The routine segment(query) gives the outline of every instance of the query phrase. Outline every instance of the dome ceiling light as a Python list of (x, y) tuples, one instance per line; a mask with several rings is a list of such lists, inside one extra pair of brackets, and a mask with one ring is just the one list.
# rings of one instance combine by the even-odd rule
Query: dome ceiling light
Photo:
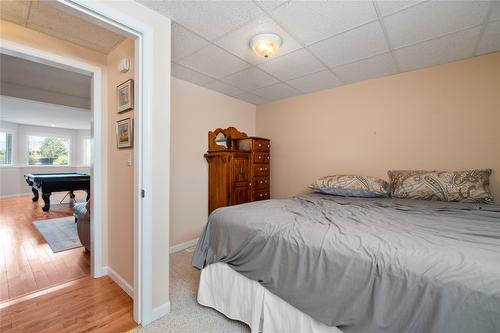
[(264, 34), (260, 34), (253, 37), (250, 42), (250, 46), (257, 55), (261, 57), (267, 58), (273, 55), (278, 50), (282, 43), (281, 37), (275, 34), (271, 33)]

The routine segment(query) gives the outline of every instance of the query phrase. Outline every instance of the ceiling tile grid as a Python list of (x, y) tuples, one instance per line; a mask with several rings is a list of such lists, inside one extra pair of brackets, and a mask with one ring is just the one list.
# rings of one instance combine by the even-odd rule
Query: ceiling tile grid
[(112, 31), (79, 17), (64, 11), (54, 5), (49, 1), (9, 0), (11, 1), (0, 1), (0, 18), (14, 23), (78, 45), (104, 54), (108, 53), (119, 43), (126, 38)]
[(334, 73), (343, 81), (347, 83), (353, 83), (361, 81), (368, 80), (397, 73), (397, 67), (395, 61), (390, 53), (386, 53), (378, 55), (366, 59), (349, 64), (342, 65), (333, 69)]
[[(288, 97), (440, 64), (488, 53), (500, 51), (500, 0), (470, 0), (456, 1), (430, 0), (413, 0), (391, 1), (384, 0), (338, 1), (319, 0), (315, 1), (283, 0), (201, 1), (138, 0), (143, 4), (173, 19), (173, 75), (180, 78), (218, 91), (256, 105)], [(268, 59), (258, 58), (250, 48), (249, 41), (255, 34), (274, 32), (282, 37), (284, 43), (275, 56)]]

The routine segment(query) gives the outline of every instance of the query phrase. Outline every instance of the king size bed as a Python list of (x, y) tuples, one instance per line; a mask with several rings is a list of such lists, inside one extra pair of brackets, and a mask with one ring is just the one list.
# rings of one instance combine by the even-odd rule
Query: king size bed
[(215, 308), (229, 317), (246, 322), (253, 332), (371, 332), (425, 332), (432, 333), (455, 332), (500, 332), (500, 207), (495, 205), (382, 198), (354, 198), (311, 193), (287, 199), (257, 202), (217, 209), (211, 214), (193, 256), (193, 265), (202, 270), (198, 298), (201, 304)]

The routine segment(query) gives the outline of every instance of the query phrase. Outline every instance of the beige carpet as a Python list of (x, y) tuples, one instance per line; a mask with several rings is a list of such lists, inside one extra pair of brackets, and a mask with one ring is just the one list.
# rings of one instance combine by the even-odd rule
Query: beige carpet
[(198, 304), (196, 300), (200, 272), (191, 266), (192, 251), (186, 250), (170, 255), (170, 298), (172, 309), (170, 313), (164, 317), (137, 331), (138, 332), (157, 332), (196, 333), (200, 332), (229, 333), (250, 332), (248, 326), (240, 322), (231, 320), (213, 309), (204, 307)]

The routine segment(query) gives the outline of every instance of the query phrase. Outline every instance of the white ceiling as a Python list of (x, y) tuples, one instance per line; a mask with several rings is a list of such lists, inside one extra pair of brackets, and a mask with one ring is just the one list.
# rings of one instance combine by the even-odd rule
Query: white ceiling
[(4, 121), (21, 124), (61, 128), (74, 129), (90, 129), (91, 121), (91, 114), (88, 110), (52, 104), (6, 96), (1, 95), (0, 98), (0, 121)]
[[(436, 0), (418, 1), (296, 1), (199, 1), (137, 0), (141, 3), (170, 18), (175, 22), (172, 27), (172, 75), (257, 105), (275, 100), (338, 86), (471, 57), (500, 50), (500, 1), (440, 1)], [(247, 45), (254, 34), (276, 32), (283, 38), (283, 45), (275, 57), (267, 60), (257, 57)]]
[(124, 37), (108, 29), (69, 13), (60, 9), (49, 1), (11, 0), (0, 0), (0, 18), (52, 36), (81, 46), (101, 53), (106, 54), (119, 43), (124, 40)]
[(86, 109), (90, 110), (91, 92), (91, 76), (78, 73), (4, 54), (0, 54), (0, 94), (14, 97), (67, 106)]

